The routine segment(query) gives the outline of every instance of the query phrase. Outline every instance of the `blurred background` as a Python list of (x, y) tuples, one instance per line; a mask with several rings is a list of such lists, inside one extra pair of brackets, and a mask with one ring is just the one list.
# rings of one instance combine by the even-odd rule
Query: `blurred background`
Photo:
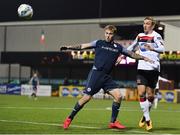
[[(113, 24), (118, 28), (117, 39), (124, 47), (128, 47), (136, 37), (139, 32), (143, 32), (142, 22), (145, 16), (152, 16), (157, 20), (156, 31), (161, 34), (165, 42), (166, 53), (161, 54), (161, 76), (173, 81), (170, 83), (160, 82), (160, 89), (167, 94), (168, 93), (167, 97), (159, 97), (162, 102), (180, 102), (179, 90), (180, 86), (180, 9), (176, 0), (170, 3), (167, 1), (157, 1), (153, 0), (149, 1), (140, 0), (136, 1), (124, 0), (113, 0), (109, 1), (101, 0), (91, 0), (87, 1), (83, 0), (55, 0), (51, 1), (47, 0), (1, 0), (0, 5), (0, 93), (5, 94), (22, 94), (22, 84), (25, 95), (28, 88), (23, 85), (27, 85), (33, 73), (37, 72), (42, 86), (49, 86), (43, 89), (50, 91), (46, 96), (63, 96), (80, 97), (83, 89), (86, 83), (86, 78), (92, 66), (94, 57), (94, 50), (80, 51), (59, 52), (60, 46), (67, 45), (71, 45), (89, 42), (94, 40), (103, 38), (103, 29), (106, 24)], [(137, 61), (126, 57), (119, 66), (115, 67), (112, 73), (114, 80), (120, 85), (126, 99), (129, 100), (137, 100), (136, 81), (136, 75)], [(23, 3), (30, 4), (34, 11), (33, 17), (28, 21), (18, 17), (17, 10), (18, 6)], [(96, 98), (105, 98), (105, 94), (101, 93)]]

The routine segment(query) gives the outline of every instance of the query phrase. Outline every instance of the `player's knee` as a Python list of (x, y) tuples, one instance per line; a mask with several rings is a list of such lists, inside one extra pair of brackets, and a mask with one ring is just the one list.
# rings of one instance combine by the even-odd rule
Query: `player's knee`
[(153, 102), (154, 100), (154, 96), (148, 96), (148, 100), (149, 102)]
[(147, 112), (148, 111), (148, 107), (141, 107), (141, 108), (143, 112)]
[(148, 92), (147, 95), (149, 97), (154, 97), (154, 93), (152, 92)]
[(84, 95), (79, 101), (80, 106), (81, 105), (84, 105), (85, 104), (91, 100), (92, 96), (88, 95)]
[(142, 91), (138, 91), (139, 97), (146, 97), (146, 92)]
[(116, 102), (120, 102), (122, 99), (122, 95), (119, 93), (117, 93), (114, 98)]

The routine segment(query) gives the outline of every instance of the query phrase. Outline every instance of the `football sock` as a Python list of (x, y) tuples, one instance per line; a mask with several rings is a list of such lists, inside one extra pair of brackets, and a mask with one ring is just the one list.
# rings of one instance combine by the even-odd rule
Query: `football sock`
[(31, 96), (33, 97), (34, 96), (35, 98), (35, 93), (32, 93)]
[(140, 102), (142, 102), (146, 101), (146, 97), (144, 93), (143, 95), (140, 95)]
[(140, 106), (143, 112), (143, 116), (145, 117), (146, 121), (149, 121), (150, 120), (149, 109), (149, 103), (147, 99), (146, 101), (142, 102), (140, 102)]
[(113, 102), (112, 107), (112, 112), (111, 119), (111, 123), (114, 123), (115, 122), (119, 112), (120, 104), (121, 103)]
[(154, 107), (156, 110), (158, 103), (158, 98), (157, 96), (154, 100)]
[(84, 105), (82, 105), (80, 106), (78, 102), (77, 102), (74, 107), (73, 110), (69, 116), (70, 119), (72, 120), (77, 113), (82, 109)]
[(147, 100), (148, 100), (149, 104), (149, 111), (150, 111), (154, 101), (154, 96), (149, 96)]
[(146, 121), (145, 117), (143, 116), (142, 120), (140, 121), (142, 122)]
[(147, 123), (146, 124), (149, 126), (150, 126), (150, 120), (145, 122)]

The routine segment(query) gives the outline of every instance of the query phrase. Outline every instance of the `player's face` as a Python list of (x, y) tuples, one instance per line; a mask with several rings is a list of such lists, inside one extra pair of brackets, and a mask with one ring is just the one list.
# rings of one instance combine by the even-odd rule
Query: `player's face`
[(111, 42), (113, 39), (114, 34), (113, 31), (107, 29), (106, 31), (105, 29), (105, 39), (107, 42)]
[(143, 29), (144, 27), (144, 32), (148, 34), (148, 33), (152, 32), (152, 31), (154, 27), (154, 25), (152, 25), (152, 21), (150, 20), (144, 20)]

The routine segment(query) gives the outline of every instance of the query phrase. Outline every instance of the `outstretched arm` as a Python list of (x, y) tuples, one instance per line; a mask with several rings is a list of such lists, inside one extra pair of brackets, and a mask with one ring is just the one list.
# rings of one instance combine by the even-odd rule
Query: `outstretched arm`
[(172, 81), (167, 79), (160, 76), (157, 78), (162, 81), (171, 83)]
[(65, 50), (77, 50), (90, 49), (95, 47), (96, 45), (96, 41), (93, 41), (93, 42), (81, 44), (80, 45), (68, 46), (64, 46), (60, 47), (60, 51)]
[(134, 52), (137, 48), (138, 44), (138, 35), (136, 38), (130, 46), (128, 46), (127, 50), (132, 51)]
[(125, 55), (138, 60), (143, 60), (147, 61), (151, 63), (154, 63), (154, 61), (149, 59), (149, 58), (143, 56), (128, 50), (124, 48), (123, 47), (122, 53)]
[(29, 84), (32, 84), (33, 77), (32, 76), (29, 82)]

